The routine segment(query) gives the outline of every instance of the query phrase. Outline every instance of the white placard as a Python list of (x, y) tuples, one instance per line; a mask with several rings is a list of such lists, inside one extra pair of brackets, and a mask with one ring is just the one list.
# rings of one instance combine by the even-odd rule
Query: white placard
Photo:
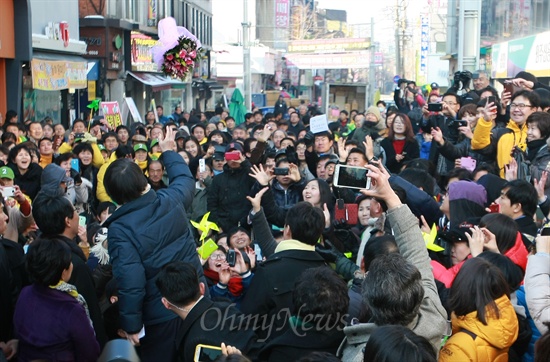
[(310, 129), (313, 134), (329, 131), (328, 122), (326, 114), (321, 115), (310, 118)]
[[(132, 97), (125, 97), (125, 104), (127, 107), (134, 120), (134, 121), (138, 122), (143, 123), (142, 119), (135, 103)], [(127, 118), (122, 118), (125, 119)]]

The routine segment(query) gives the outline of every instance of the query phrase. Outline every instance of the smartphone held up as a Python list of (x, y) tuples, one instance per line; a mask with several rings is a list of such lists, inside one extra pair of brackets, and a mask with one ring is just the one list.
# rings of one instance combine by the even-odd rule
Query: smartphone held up
[(334, 176), (334, 185), (338, 187), (350, 188), (357, 189), (370, 189), (371, 185), (371, 179), (368, 175), (368, 170), (364, 167), (349, 166), (337, 164), (335, 169)]

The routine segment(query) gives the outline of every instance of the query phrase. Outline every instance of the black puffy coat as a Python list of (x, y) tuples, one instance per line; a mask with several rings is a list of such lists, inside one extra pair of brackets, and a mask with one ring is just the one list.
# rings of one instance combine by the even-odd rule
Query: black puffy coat
[(110, 260), (119, 290), (120, 327), (128, 333), (138, 333), (145, 326), (163, 323), (178, 316), (162, 306), (160, 293), (155, 284), (155, 277), (164, 265), (173, 261), (183, 261), (194, 265), (200, 278), (204, 281), (201, 265), (196, 252), (193, 237), (189, 227), (185, 209), (190, 206), (193, 199), (195, 183), (187, 165), (177, 153), (169, 151), (161, 155), (170, 181), (170, 187), (157, 191), (150, 190), (139, 198), (121, 206), (107, 219), (104, 225), (109, 228), (109, 241), (108, 245)]
[(224, 172), (214, 177), (211, 185), (208, 191), (207, 203), (210, 214), (209, 221), (214, 222), (225, 231), (228, 232), (239, 224), (248, 214), (251, 208), (250, 202), (245, 198), (250, 194), (256, 180), (249, 175), (251, 166), (249, 161), (245, 160), (238, 169), (232, 169), (228, 165), (224, 165)]

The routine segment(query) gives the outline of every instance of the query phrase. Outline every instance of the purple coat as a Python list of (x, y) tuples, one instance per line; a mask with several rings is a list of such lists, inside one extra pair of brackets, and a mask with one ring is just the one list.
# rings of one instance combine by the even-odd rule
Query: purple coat
[(41, 359), (57, 361), (96, 361), (100, 353), (100, 349), (95, 337), (94, 331), (84, 309), (75, 298), (66, 293), (43, 286), (34, 284), (23, 289), (17, 302), (14, 317), (15, 332), (19, 342), (18, 361), (28, 361)]

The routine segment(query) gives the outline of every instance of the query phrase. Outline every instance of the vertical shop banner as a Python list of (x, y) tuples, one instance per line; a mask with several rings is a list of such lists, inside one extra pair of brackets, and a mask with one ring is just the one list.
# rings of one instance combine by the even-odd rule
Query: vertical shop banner
[(429, 16), (421, 16), (421, 40), (420, 63), (420, 76), (425, 78), (427, 74), (427, 69), (429, 49), (429, 44), (430, 40), (429, 35)]
[(276, 0), (275, 7), (275, 23), (277, 28), (288, 28), (289, 24), (289, 0)]
[(147, 26), (151, 27), (155, 27), (157, 24), (157, 16), (158, 4), (157, 0), (148, 0), (148, 9)]
[(75, 89), (82, 89), (87, 87), (87, 62), (53, 61), (38, 59), (34, 59), (31, 61), (33, 89), (42, 90), (60, 90), (72, 88)]
[(110, 101), (106, 102), (100, 102), (100, 108), (106, 121), (107, 121), (112, 128), (115, 128), (122, 125), (122, 120), (120, 112), (120, 108), (117, 101)]

